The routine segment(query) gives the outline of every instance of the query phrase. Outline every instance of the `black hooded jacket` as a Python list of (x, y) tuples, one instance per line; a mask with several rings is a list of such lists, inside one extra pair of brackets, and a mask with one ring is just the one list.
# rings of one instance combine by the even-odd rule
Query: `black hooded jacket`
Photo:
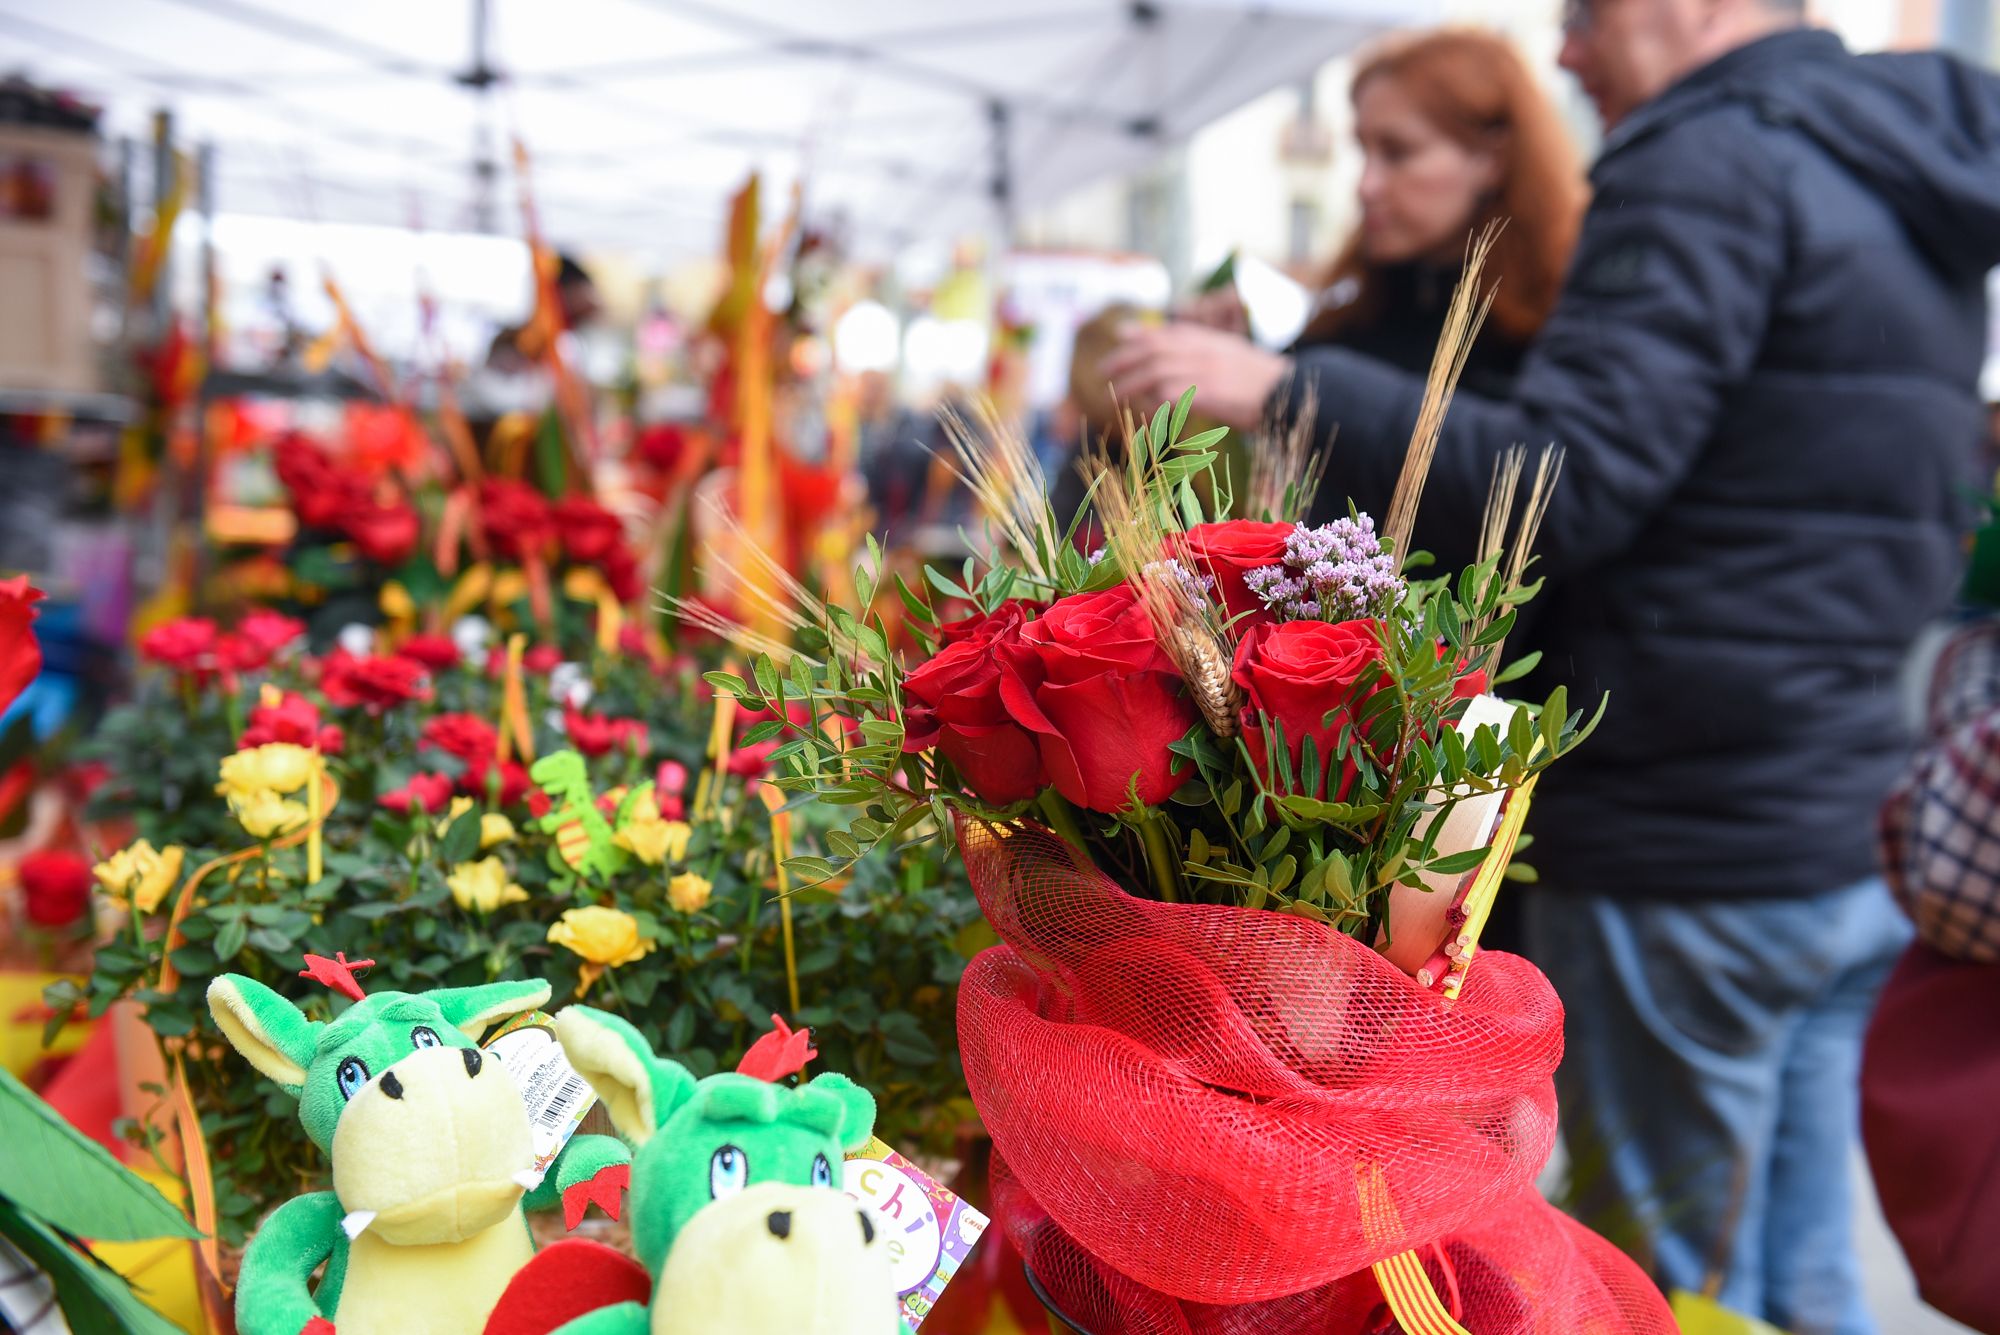
[[(1417, 541), (1449, 565), (1470, 561), (1495, 454), (1513, 443), (1564, 448), (1564, 473), (1538, 547), (1549, 583), (1530, 635), (1546, 656), (1534, 688), (1564, 681), (1580, 705), (1612, 695), (1601, 732), (1547, 775), (1536, 800), (1534, 861), (1551, 886), (1646, 897), (1803, 895), (1835, 889), (1872, 873), (1874, 814), (1905, 752), (1897, 678), (1916, 634), (1949, 601), (1972, 508), (1984, 415), (1975, 390), (1985, 337), (1984, 272), (2000, 261), (2000, 79), (1939, 55), (1851, 56), (1830, 33), (1796, 29), (1753, 42), (1685, 78), (1615, 129), (1593, 170), (1594, 195), (1564, 293), (1506, 400), (1460, 395), (1452, 406), (1421, 509)], [(1292, 402), (1311, 382), (1332, 444), (1327, 487), (1384, 514), (1423, 393), (1421, 380), (1342, 350), (1302, 352)]]

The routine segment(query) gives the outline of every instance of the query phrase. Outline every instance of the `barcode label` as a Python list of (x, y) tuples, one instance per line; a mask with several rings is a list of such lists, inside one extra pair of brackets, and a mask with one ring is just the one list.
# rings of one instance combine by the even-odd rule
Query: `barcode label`
[(581, 1077), (573, 1074), (567, 1078), (538, 1112), (536, 1119), (541, 1126), (552, 1129), (559, 1127), (567, 1120), (571, 1119), (573, 1108), (582, 1101), (589, 1089), (588, 1083)]
[(587, 1081), (572, 1068), (547, 1024), (527, 1024), (487, 1040), (486, 1049), (500, 1058), (521, 1094), (529, 1120), (534, 1156), (533, 1173), (544, 1174), (597, 1100)]

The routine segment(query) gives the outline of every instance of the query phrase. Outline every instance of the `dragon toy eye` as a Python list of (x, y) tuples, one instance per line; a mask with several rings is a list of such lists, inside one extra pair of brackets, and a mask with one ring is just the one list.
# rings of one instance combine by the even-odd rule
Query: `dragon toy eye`
[(816, 1187), (831, 1187), (833, 1183), (832, 1169), (828, 1160), (825, 1155), (816, 1155), (812, 1167), (812, 1185)]
[(427, 1026), (416, 1026), (411, 1032), (411, 1040), (414, 1046), (419, 1049), (437, 1047), (441, 1045), (441, 1040), (435, 1031)]
[(370, 1073), (365, 1063), (358, 1058), (350, 1057), (341, 1062), (336, 1071), (336, 1082), (344, 1099), (351, 1100), (358, 1091), (369, 1081)]
[(747, 1157), (741, 1149), (732, 1145), (725, 1145), (716, 1151), (711, 1160), (710, 1171), (711, 1199), (721, 1199), (741, 1191), (747, 1183), (748, 1169)]

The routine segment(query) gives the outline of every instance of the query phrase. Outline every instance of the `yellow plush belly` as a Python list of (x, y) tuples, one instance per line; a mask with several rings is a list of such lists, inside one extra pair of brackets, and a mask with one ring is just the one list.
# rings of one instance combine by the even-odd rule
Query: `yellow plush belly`
[(486, 1231), (460, 1243), (419, 1246), (395, 1246), (364, 1232), (353, 1244), (334, 1324), (343, 1335), (478, 1335), (510, 1279), (532, 1256), (532, 1243), (523, 1219), (516, 1212)]

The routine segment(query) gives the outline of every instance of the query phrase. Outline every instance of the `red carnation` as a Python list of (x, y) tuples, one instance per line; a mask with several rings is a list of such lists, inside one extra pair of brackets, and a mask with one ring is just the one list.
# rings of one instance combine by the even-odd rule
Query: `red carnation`
[(92, 879), (91, 865), (86, 859), (71, 851), (53, 850), (33, 853), (21, 858), (17, 868), (17, 875), (23, 891), (26, 914), (30, 921), (42, 927), (61, 928), (76, 922), (87, 910)]
[(146, 660), (184, 672), (196, 672), (212, 667), (218, 641), (217, 626), (208, 618), (188, 617), (169, 621), (148, 632), (139, 642), (139, 652)]
[(426, 671), (421, 664), (398, 656), (356, 656), (338, 650), (324, 661), (320, 687), (329, 702), (338, 708), (365, 707), (371, 712), (430, 697)]
[(400, 814), (434, 814), (446, 811), (454, 792), (454, 783), (447, 775), (420, 773), (413, 776), (404, 787), (380, 795), (377, 800), (382, 807)]
[(552, 510), (565, 551), (571, 561), (594, 565), (603, 564), (614, 550), (622, 549), (624, 540), (623, 526), (617, 516), (592, 499), (581, 497), (570, 497), (557, 502)]
[(421, 736), (422, 743), (447, 752), (470, 764), (489, 759), (497, 752), (498, 736), (496, 729), (477, 715), (466, 713), (436, 715), (425, 723)]
[(420, 634), (407, 637), (397, 648), (397, 653), (434, 671), (441, 671), (457, 666), (460, 658), (456, 644), (449, 636), (439, 635)]

